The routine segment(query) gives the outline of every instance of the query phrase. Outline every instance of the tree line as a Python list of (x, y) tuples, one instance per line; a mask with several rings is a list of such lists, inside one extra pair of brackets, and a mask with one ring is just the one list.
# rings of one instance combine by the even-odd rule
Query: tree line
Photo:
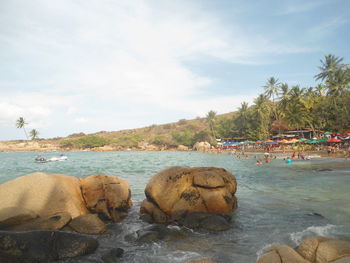
[(263, 87), (264, 91), (255, 98), (251, 106), (246, 102), (242, 102), (235, 115), (231, 118), (223, 117), (219, 119), (214, 111), (209, 111), (206, 117), (208, 125), (208, 129), (213, 137), (241, 137), (257, 139), (267, 139), (274, 133), (281, 133), (287, 129), (293, 129), (300, 130), (305, 127), (312, 129), (316, 133), (320, 130), (341, 132), (350, 127), (350, 69), (348, 64), (343, 63), (343, 59), (332, 55), (327, 55), (321, 61), (320, 72), (314, 77), (316, 81), (320, 81), (319, 85), (312, 87), (301, 87), (298, 85), (291, 86), (287, 83), (281, 83), (278, 78), (273, 77), (269, 78)]

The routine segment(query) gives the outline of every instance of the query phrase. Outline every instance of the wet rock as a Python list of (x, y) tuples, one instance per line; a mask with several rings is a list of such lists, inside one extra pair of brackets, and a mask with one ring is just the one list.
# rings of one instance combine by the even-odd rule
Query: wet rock
[(107, 219), (117, 221), (123, 219), (123, 214), (117, 214), (116, 211), (123, 212), (127, 212), (132, 205), (130, 188), (128, 183), (124, 180), (114, 176), (107, 176), (102, 174), (95, 176), (91, 176), (81, 179), (81, 183), (82, 193), (88, 209), (103, 216)]
[(59, 231), (42, 231), (20, 232), (21, 233), (0, 231), (0, 262), (13, 263), (33, 263), (50, 262), (61, 259), (70, 258), (87, 254), (94, 252), (98, 246), (98, 243), (96, 239), (83, 235), (74, 233), (70, 233)]
[(137, 231), (137, 241), (140, 242), (145, 242), (161, 240), (166, 241), (177, 241), (175, 240), (186, 238), (187, 234), (175, 228), (167, 227), (163, 225), (153, 225)]
[(76, 232), (86, 234), (100, 234), (105, 232), (107, 228), (104, 222), (99, 218), (97, 214), (90, 214), (86, 215), (82, 215), (73, 219), (69, 224), (69, 227), (73, 229)]
[(45, 218), (43, 218), (39, 217), (26, 222), (26, 223), (19, 225), (12, 226), (6, 229), (8, 231), (23, 231), (44, 230), (58, 230), (64, 227), (71, 219), (71, 218), (70, 214), (66, 212), (61, 212), (63, 213), (58, 213), (49, 217)]
[(224, 217), (220, 216), (212, 216), (205, 219), (200, 222), (200, 227), (209, 230), (218, 231), (222, 231), (230, 229), (231, 227), (229, 223)]
[(118, 262), (119, 259), (123, 256), (124, 252), (124, 250), (120, 248), (113, 248), (103, 255), (101, 258), (104, 263), (113, 263)]
[(235, 179), (231, 173), (224, 169), (212, 167), (197, 167), (193, 168), (185, 167), (171, 167), (160, 172), (151, 178), (146, 187), (145, 192), (147, 199), (142, 202), (140, 210), (141, 214), (147, 214), (151, 216), (154, 222), (159, 223), (165, 223), (172, 222), (185, 214), (196, 212), (229, 214), (236, 208), (237, 202), (235, 195), (237, 185)]
[(212, 258), (206, 257), (201, 257), (197, 258), (186, 261), (186, 263), (214, 263), (214, 260)]
[(333, 171), (333, 169), (329, 168), (320, 168), (315, 171), (321, 172), (328, 171)]

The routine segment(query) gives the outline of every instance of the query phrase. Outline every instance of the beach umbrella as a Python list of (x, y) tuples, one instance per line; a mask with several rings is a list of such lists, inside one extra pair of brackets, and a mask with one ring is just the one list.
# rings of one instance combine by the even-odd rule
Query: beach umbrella
[(332, 138), (328, 140), (327, 141), (327, 142), (332, 143), (341, 142), (341, 140), (340, 139)]
[(307, 139), (303, 138), (299, 139), (300, 143), (301, 142), (309, 141)]
[(278, 143), (273, 141), (271, 142), (266, 142), (266, 144), (273, 145), (277, 145)]
[(325, 142), (329, 139), (327, 138), (321, 138), (316, 140), (319, 142)]
[(322, 134), (326, 135), (331, 135), (333, 133), (331, 132), (326, 132)]
[(309, 140), (305, 143), (312, 144), (317, 143), (317, 141), (315, 140)]
[(265, 143), (269, 143), (273, 142), (273, 140), (266, 140)]
[(278, 142), (280, 143), (288, 143), (288, 140), (284, 139), (280, 141)]

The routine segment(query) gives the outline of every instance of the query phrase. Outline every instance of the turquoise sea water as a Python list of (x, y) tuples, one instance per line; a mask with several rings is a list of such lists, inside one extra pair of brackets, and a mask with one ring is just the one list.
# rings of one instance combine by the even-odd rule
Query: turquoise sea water
[[(120, 177), (128, 181), (131, 188), (134, 205), (128, 216), (122, 223), (110, 225), (107, 233), (98, 237), (101, 246), (95, 254), (78, 259), (68, 260), (64, 262), (101, 262), (100, 255), (111, 248), (120, 247), (125, 250), (124, 257), (118, 262), (182, 262), (200, 256), (210, 256), (217, 262), (227, 262), (244, 263), (255, 262), (257, 257), (271, 244), (285, 244), (294, 247), (305, 237), (319, 235), (335, 237), (350, 240), (350, 160), (338, 159), (314, 159), (310, 161), (296, 161), (290, 165), (285, 164), (283, 160), (272, 160), (271, 163), (260, 166), (255, 166), (255, 159), (238, 159), (226, 154), (208, 154), (193, 152), (141, 152), (126, 151), (122, 152), (67, 152), (68, 160), (63, 162), (35, 163), (34, 159), (38, 154), (34, 152), (0, 152), (0, 184), (22, 175), (38, 171), (49, 173), (62, 173), (73, 176), (82, 177), (103, 173)], [(200, 230), (186, 230), (188, 235), (185, 239), (169, 242), (162, 241), (145, 244), (136, 244), (125, 240), (124, 236), (133, 233), (147, 225), (138, 218), (139, 203), (145, 198), (143, 191), (148, 181), (154, 174), (167, 167), (175, 165), (194, 166), (210, 166), (221, 167), (232, 171), (238, 182), (238, 206), (232, 221), (232, 229), (222, 232), (212, 232)], [(46, 157), (51, 157), (59, 154), (58, 153), (42, 153)]]

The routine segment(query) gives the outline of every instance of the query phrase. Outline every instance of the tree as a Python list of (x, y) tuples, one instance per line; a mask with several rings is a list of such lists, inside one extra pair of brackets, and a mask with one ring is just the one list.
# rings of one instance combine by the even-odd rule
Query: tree
[(326, 55), (323, 61), (321, 59), (320, 61), (322, 65), (318, 68), (322, 71), (320, 73), (314, 76), (316, 80), (320, 80), (324, 81), (325, 79), (326, 84), (333, 82), (335, 72), (346, 67), (346, 64), (340, 64), (343, 60), (343, 58), (339, 58), (331, 54), (327, 55)]
[(249, 107), (247, 102), (242, 102), (240, 108), (238, 108), (238, 115), (234, 121), (238, 131), (238, 135), (241, 136), (247, 137), (249, 128), (250, 127), (249, 122)]
[(279, 94), (278, 93), (278, 90), (281, 84), (278, 81), (280, 80), (273, 78), (275, 77), (270, 77), (267, 81), (265, 85), (263, 86), (265, 90), (265, 94), (267, 98), (271, 98), (272, 96), (272, 101), (274, 102), (275, 95)]
[(214, 139), (216, 139), (214, 128), (214, 125), (216, 116), (216, 112), (212, 110), (208, 112), (206, 116), (207, 123), (209, 124), (209, 128), (211, 132)]
[(33, 140), (37, 139), (39, 134), (39, 133), (36, 129), (32, 129), (30, 132), (30, 138)]
[(29, 139), (28, 136), (27, 131), (26, 133), (25, 125), (29, 124), (27, 123), (26, 123), (24, 118), (23, 117), (19, 117), (19, 118), (16, 122), (16, 127), (21, 129), (22, 127), (26, 136), (27, 140)]

